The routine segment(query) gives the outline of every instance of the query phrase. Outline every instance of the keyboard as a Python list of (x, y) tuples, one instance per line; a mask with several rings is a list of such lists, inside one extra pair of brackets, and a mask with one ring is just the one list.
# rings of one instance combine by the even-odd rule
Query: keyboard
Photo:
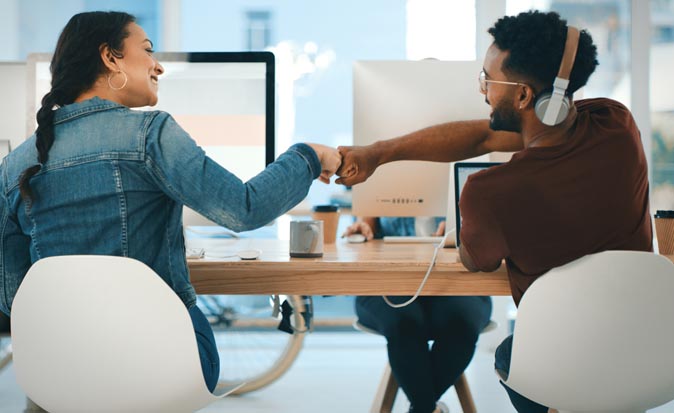
[(386, 243), (438, 243), (442, 241), (444, 237), (442, 236), (384, 236), (382, 240)]

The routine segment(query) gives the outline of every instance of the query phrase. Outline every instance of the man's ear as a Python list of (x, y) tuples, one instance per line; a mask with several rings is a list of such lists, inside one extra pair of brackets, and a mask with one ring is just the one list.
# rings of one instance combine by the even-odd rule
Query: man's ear
[(520, 90), (517, 96), (518, 101), (517, 106), (521, 109), (527, 108), (530, 104), (533, 106), (535, 98), (535, 94), (533, 90), (530, 86), (526, 85), (521, 85)]
[(117, 72), (120, 70), (117, 64), (117, 58), (113, 52), (108, 44), (102, 44), (99, 48), (100, 57), (103, 63), (109, 71), (113, 72)]

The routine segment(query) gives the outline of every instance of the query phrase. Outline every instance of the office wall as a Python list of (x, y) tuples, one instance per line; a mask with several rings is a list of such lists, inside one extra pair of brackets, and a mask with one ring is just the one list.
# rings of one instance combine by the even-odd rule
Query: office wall
[(25, 127), (26, 99), (26, 64), (23, 62), (0, 62), (0, 91), (2, 91), (4, 98), (0, 100), (0, 139), (10, 139), (12, 148), (16, 148), (26, 137)]

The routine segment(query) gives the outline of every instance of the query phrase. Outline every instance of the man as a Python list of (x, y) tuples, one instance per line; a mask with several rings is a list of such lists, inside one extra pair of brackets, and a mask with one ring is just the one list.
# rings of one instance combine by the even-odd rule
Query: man
[[(405, 136), (364, 147), (340, 148), (344, 157), (338, 182), (349, 186), (364, 181), (381, 164), (397, 160), (455, 161), (495, 151), (518, 151), (509, 162), (471, 176), (464, 187), (460, 202), (463, 220), (459, 253), (464, 266), (471, 271), (495, 271), (505, 259), (513, 297), (516, 304), (534, 280), (549, 270), (589, 254), (607, 250), (652, 250), (652, 236), (649, 209), (647, 167), (639, 132), (629, 111), (620, 103), (606, 99), (573, 100), (573, 93), (586, 84), (597, 65), (596, 50), (589, 33), (571, 28), (555, 13), (531, 12), (501, 18), (488, 32), (495, 38), (485, 56), (480, 88), (492, 110), (489, 120), (456, 122), (434, 126)], [(552, 105), (548, 92), (565, 65), (570, 71), (568, 86), (562, 89), (568, 114), (547, 116), (545, 106)], [(518, 412), (548, 412), (547, 408), (506, 389)], [(512, 335), (496, 351), (496, 368), (508, 375)]]

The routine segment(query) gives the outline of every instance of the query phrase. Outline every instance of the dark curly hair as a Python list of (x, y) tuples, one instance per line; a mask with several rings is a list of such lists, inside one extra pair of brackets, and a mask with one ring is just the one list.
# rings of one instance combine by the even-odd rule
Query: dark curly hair
[[(506, 16), (500, 19), (488, 31), (494, 38), (494, 43), (501, 51), (510, 51), (509, 55), (504, 61), (501, 69), (506, 73), (522, 77), (533, 86), (538, 94), (551, 88), (560, 66), (565, 45), (567, 29), (567, 21), (560, 18), (559, 14), (552, 12), (529, 11), (521, 13), (516, 16)], [(577, 90), (586, 84), (590, 76), (598, 65), (596, 48), (589, 33), (582, 29), (580, 36), (577, 53), (570, 77), (567, 95), (571, 95)]]
[(70, 19), (59, 37), (50, 66), (51, 78), (51, 90), (43, 98), (36, 117), (38, 124), (35, 143), (38, 153), (38, 163), (24, 170), (20, 178), (20, 193), (23, 201), (33, 201), (33, 193), (30, 186), (30, 179), (39, 171), (49, 158), (49, 151), (54, 142), (54, 109), (74, 102), (79, 95), (93, 86), (98, 76), (104, 73), (106, 69), (100, 57), (100, 48), (107, 44), (116, 57), (122, 57), (123, 42), (129, 35), (128, 25), (136, 20), (134, 16), (123, 12), (98, 12), (79, 13)]

